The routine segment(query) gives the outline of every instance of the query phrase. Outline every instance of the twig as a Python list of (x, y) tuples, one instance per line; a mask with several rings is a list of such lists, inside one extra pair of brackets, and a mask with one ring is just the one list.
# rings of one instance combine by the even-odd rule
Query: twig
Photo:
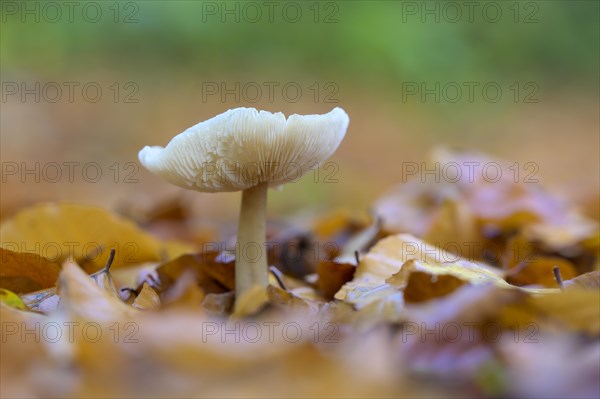
[(269, 270), (273, 275), (282, 289), (283, 289), (286, 291), (288, 291), (284, 283), (283, 282), (283, 274), (275, 267), (270, 265)]
[(553, 269), (553, 271), (554, 277), (561, 290), (564, 290), (564, 286), (562, 276), (560, 270), (558, 266), (554, 266)]
[(357, 266), (358, 266), (358, 265), (360, 261), (360, 255), (358, 250), (357, 249), (354, 253), (355, 258)]

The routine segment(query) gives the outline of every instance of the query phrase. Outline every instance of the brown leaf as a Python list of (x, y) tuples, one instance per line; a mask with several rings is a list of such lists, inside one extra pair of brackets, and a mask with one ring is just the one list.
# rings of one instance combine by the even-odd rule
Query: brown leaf
[(158, 267), (157, 271), (161, 285), (161, 290), (166, 290), (187, 270), (191, 270), (195, 273), (198, 284), (206, 293), (221, 293), (235, 288), (235, 262), (233, 258), (229, 259), (222, 256), (217, 252), (206, 252), (204, 253), (183, 255)]
[(499, 286), (509, 287), (499, 274), (488, 268), (464, 260), (450, 263), (438, 264), (430, 264), (411, 259), (405, 263), (399, 271), (386, 280), (387, 283), (404, 291), (406, 302), (416, 302), (425, 301), (433, 298), (445, 296), (465, 284), (477, 285), (489, 283)]
[(414, 271), (420, 271), (432, 275), (450, 275), (471, 284), (492, 283), (502, 286), (510, 286), (501, 278), (501, 272), (484, 264), (470, 262), (410, 235), (401, 234), (388, 237), (380, 241), (361, 259), (353, 280), (345, 284), (335, 296), (336, 299), (347, 300), (353, 302), (370, 290), (388, 283), (402, 290), (406, 288), (410, 275)]
[(406, 303), (411, 303), (425, 301), (435, 298), (446, 296), (458, 288), (465, 284), (465, 281), (451, 275), (434, 275), (424, 272), (415, 271), (415, 272), (410, 273), (406, 286), (404, 289), (404, 298)]
[(36, 291), (54, 286), (57, 280), (60, 269), (60, 265), (39, 255), (32, 253), (20, 253), (0, 248), (0, 255), (1, 259), (0, 270), (0, 288), (5, 288), (18, 294)]
[(323, 261), (318, 263), (317, 270), (318, 278), (317, 283), (319, 290), (323, 295), (326, 298), (330, 300), (334, 298), (335, 293), (346, 283), (352, 279), (356, 270), (356, 266), (350, 263), (339, 262), (335, 261)]

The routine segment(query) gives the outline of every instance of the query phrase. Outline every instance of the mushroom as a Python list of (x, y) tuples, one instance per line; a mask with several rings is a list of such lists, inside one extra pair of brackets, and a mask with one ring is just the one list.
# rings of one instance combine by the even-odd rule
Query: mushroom
[[(324, 115), (292, 115), (287, 118), (281, 113), (273, 113), (252, 108), (236, 108), (199, 123), (174, 137), (165, 148), (156, 146), (146, 146), (139, 153), (139, 160), (144, 167), (155, 174), (178, 186), (202, 192), (224, 192), (243, 191), (238, 229), (235, 272), (236, 297), (240, 298), (243, 293), (256, 285), (267, 287), (268, 281), (267, 253), (266, 255), (265, 238), (267, 187), (277, 187), (297, 179), (307, 171), (316, 168), (336, 150), (345, 135), (350, 119), (343, 109), (336, 108)], [(257, 257), (244, 256), (250, 246), (258, 246)]]

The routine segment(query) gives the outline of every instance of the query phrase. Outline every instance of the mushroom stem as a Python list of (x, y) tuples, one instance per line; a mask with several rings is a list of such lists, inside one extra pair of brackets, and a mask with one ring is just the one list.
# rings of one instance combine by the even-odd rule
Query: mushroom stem
[(265, 242), (266, 238), (266, 210), (268, 183), (261, 183), (253, 187), (247, 189), (242, 192), (242, 200), (238, 230), (237, 249), (235, 271), (235, 278), (236, 298), (240, 298), (242, 294), (252, 287), (258, 285), (266, 287), (268, 284), (268, 279), (267, 256)]

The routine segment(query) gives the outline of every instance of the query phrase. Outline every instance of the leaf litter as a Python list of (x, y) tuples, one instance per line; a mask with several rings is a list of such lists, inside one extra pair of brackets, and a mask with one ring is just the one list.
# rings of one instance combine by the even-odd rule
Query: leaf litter
[[(186, 212), (179, 203), (148, 212), (144, 223), (169, 221), (169, 231), (182, 227), (177, 241), (162, 241), (123, 217), (100, 209), (71, 204), (44, 204), (25, 209), (1, 225), (0, 316), (2, 321), (1, 392), (3, 397), (234, 397), (597, 397), (600, 392), (600, 282), (597, 223), (544, 190), (510, 180), (423, 183), (416, 177), (376, 202), (373, 216), (339, 212), (314, 216), (304, 228), (270, 225), (268, 241), (283, 244), (269, 247), (270, 283), (267, 291), (258, 287), (235, 299), (235, 251), (200, 251), (203, 243), (215, 243), (213, 234), (190, 235)], [(440, 150), (433, 153), (431, 162), (491, 162), (506, 163), (484, 155)], [(59, 255), (52, 258), (40, 249), (59, 242)], [(64, 244), (69, 242), (96, 243), (92, 252)], [(137, 252), (129, 253), (126, 243), (135, 243)], [(281, 249), (294, 248), (293, 256)], [(231, 242), (227, 236), (219, 244)]]

